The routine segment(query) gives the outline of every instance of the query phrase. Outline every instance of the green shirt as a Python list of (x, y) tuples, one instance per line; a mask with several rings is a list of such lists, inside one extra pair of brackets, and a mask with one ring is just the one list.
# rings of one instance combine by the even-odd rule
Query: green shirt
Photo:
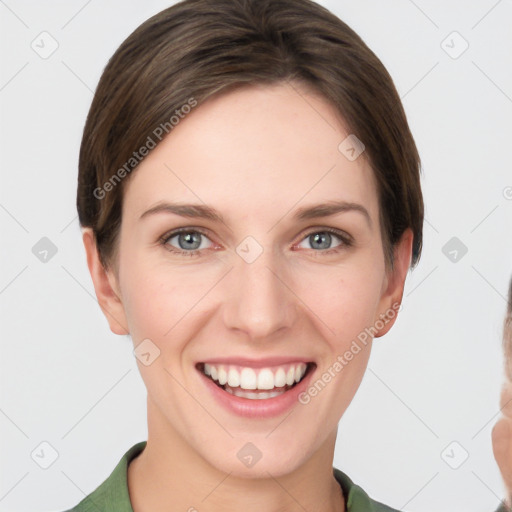
[[(146, 440), (136, 444), (126, 452), (108, 478), (96, 489), (73, 508), (65, 512), (133, 512), (129, 496), (127, 481), (127, 469), (130, 461), (140, 454), (146, 445)], [(343, 491), (347, 512), (400, 512), (395, 509), (389, 507), (370, 498), (363, 489), (353, 483), (349, 477), (337, 468), (333, 468), (333, 472)]]
[[(136, 444), (127, 451), (107, 479), (90, 494), (83, 499), (79, 504), (65, 512), (133, 512), (129, 496), (127, 481), (127, 469), (130, 461), (140, 454), (146, 445), (146, 440)], [(401, 512), (379, 502), (372, 500), (362, 488), (352, 482), (348, 476), (337, 468), (333, 468), (334, 476), (342, 488), (345, 501), (346, 512)], [(496, 512), (507, 512), (502, 504)]]

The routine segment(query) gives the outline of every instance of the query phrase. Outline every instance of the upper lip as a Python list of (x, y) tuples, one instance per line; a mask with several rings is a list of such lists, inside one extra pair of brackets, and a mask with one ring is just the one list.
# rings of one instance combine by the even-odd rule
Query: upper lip
[(206, 363), (204, 364), (221, 365), (219, 364), (229, 365), (236, 365), (245, 367), (260, 368), (275, 366), (278, 366), (284, 364), (301, 363), (301, 362), (306, 364), (313, 363), (313, 360), (309, 358), (304, 358), (296, 356), (278, 356), (262, 358), (251, 358), (231, 356), (232, 357), (224, 357), (204, 359), (196, 364)]

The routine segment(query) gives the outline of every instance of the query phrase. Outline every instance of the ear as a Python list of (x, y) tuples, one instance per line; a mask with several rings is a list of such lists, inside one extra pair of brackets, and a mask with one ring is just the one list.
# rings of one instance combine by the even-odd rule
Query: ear
[(119, 284), (113, 271), (104, 268), (99, 258), (94, 234), (91, 228), (88, 227), (83, 229), (82, 236), (87, 258), (87, 262), (89, 270), (94, 286), (97, 299), (101, 309), (106, 317), (112, 332), (116, 334), (123, 335), (129, 334), (128, 326), (124, 309), (120, 296), (119, 288)]
[(379, 313), (375, 320), (374, 324), (377, 330), (375, 338), (380, 337), (387, 333), (395, 323), (402, 300), (404, 290), (405, 282), (410, 265), (412, 256), (412, 247), (414, 235), (411, 229), (407, 227), (399, 241), (395, 246), (394, 251), (394, 264), (393, 269), (387, 269), (385, 278), (383, 282), (382, 294), (379, 304)]
[[(493, 453), (499, 468), (508, 493), (506, 500), (507, 507), (512, 506), (512, 421), (509, 417), (501, 416), (493, 428), (491, 434)], [(505, 509), (510, 511), (510, 508)]]

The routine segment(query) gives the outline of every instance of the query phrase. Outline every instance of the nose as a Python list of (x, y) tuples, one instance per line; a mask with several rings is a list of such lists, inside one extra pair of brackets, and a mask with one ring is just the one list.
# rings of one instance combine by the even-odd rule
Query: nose
[(264, 251), (256, 260), (249, 263), (242, 258), (236, 258), (233, 269), (229, 273), (229, 277), (224, 284), (226, 294), (223, 303), (223, 317), (225, 325), (228, 329), (242, 331), (252, 340), (266, 340), (280, 331), (281, 333), (294, 324), (297, 314), (297, 306), (295, 297), (286, 278), (287, 273), (283, 265), (277, 265), (269, 251)]

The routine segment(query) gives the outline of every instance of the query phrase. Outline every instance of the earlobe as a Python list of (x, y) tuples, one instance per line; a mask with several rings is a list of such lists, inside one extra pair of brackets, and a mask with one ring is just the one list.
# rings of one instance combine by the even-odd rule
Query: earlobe
[(97, 249), (94, 234), (91, 228), (87, 227), (82, 229), (82, 237), (87, 259), (87, 263), (94, 287), (97, 299), (101, 309), (106, 317), (112, 332), (116, 334), (123, 335), (129, 334), (124, 308), (118, 291), (117, 280), (112, 271), (106, 270), (101, 263)]
[(375, 324), (378, 331), (374, 338), (380, 337), (387, 333), (395, 323), (402, 300), (407, 274), (410, 267), (412, 255), (412, 247), (414, 235), (411, 229), (407, 228), (402, 235), (401, 239), (396, 245), (394, 251), (394, 268), (388, 271), (385, 281), (385, 285), (379, 306), (379, 316), (375, 320)]

